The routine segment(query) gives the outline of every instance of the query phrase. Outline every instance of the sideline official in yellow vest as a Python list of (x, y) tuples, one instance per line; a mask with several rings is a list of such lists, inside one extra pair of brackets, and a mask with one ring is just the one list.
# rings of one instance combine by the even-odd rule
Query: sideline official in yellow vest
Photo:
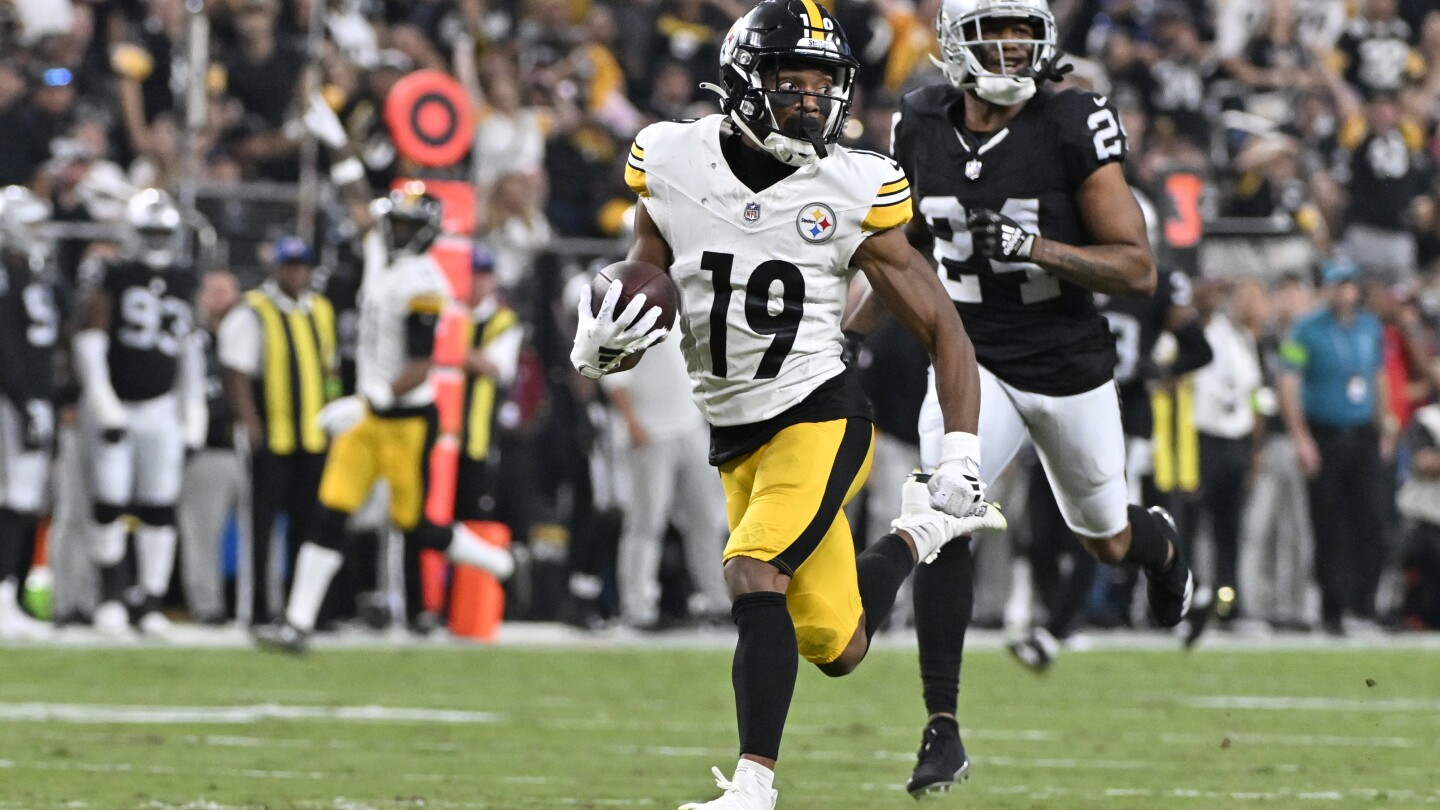
[(499, 397), (515, 378), (523, 335), (523, 328), (515, 311), (503, 302), (494, 274), (494, 253), (485, 246), (477, 244), (472, 255), (472, 284), (468, 304), (470, 308), (468, 350), (465, 362), (466, 377), (464, 418), (460, 459), (457, 473), (455, 515), (456, 520), (494, 519), (493, 470), (490, 457)]
[(293, 571), (294, 555), (312, 528), (329, 439), (315, 418), (327, 402), (338, 395), (335, 315), (330, 301), (310, 288), (316, 260), (312, 248), (298, 237), (285, 237), (275, 244), (271, 278), (244, 297), (244, 304), (227, 315), (219, 330), (219, 358), (225, 370), (226, 388), (249, 450), (252, 479), (250, 582), (252, 598), (251, 624), (269, 623), (284, 604), (271, 579), (271, 552), (276, 516), (287, 514), (287, 546)]

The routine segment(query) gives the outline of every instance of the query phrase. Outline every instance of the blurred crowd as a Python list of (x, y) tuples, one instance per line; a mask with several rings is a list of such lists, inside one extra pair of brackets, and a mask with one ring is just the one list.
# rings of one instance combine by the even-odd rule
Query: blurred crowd
[[(25, 185), (51, 204), (57, 226), (121, 225), (125, 204), (140, 188), (297, 182), (309, 172), (354, 184), (332, 170), (357, 158), (370, 194), (348, 196), (327, 180), (313, 222), (321, 268), (315, 282), (335, 301), (343, 356), (367, 216), (362, 202), (409, 177), (468, 181), (477, 191), (472, 236), (489, 255), (499, 296), (517, 311), (525, 339), (496, 411), (494, 516), (512, 527), (522, 568), (510, 587), (512, 616), (599, 625), (613, 615), (641, 628), (724, 613), (723, 594), (704, 566), (682, 564), (724, 537), (718, 514), (676, 521), (704, 491), (679, 470), (668, 478), (676, 491), (636, 495), (661, 443), (694, 437), (704, 425), (680, 418), (686, 389), (660, 360), (600, 388), (575, 377), (566, 362), (575, 279), (621, 252), (633, 199), (622, 179), (629, 139), (650, 121), (712, 114), (719, 45), (745, 0), (108, 0), (0, 0), (0, 186)], [(1151, 492), (1177, 509), (1234, 618), (1283, 627), (1323, 626), (1335, 632), (1378, 621), (1440, 628), (1440, 490), (1397, 496), (1435, 475), (1440, 419), (1423, 418), (1440, 385), (1440, 131), (1440, 13), (1424, 0), (1055, 0), (1061, 45), (1077, 67), (1068, 80), (1107, 94), (1125, 115), (1130, 182), (1153, 204), (1153, 237), (1163, 269), (1196, 278), (1195, 302), (1217, 358), (1191, 380), (1154, 379), (1154, 389), (1193, 402), (1194, 472)], [(845, 144), (886, 151), (898, 98), (911, 88), (944, 79), (930, 61), (938, 0), (831, 0), (862, 68)], [(1284, 412), (1286, 374), (1304, 388), (1317, 366), (1296, 358), (1294, 327), (1354, 292), (1353, 310), (1375, 319), (1387, 389), (1360, 397), (1369, 411), (1340, 426), (1326, 414)], [(421, 68), (453, 75), (473, 101), (476, 124), (470, 157), (449, 169), (421, 168), (398, 151), (383, 116), (386, 98), (398, 80)], [(275, 217), (222, 194), (198, 206), (220, 240), (261, 246), (202, 256), (241, 288), (254, 287), (269, 270), (266, 246), (296, 228), (294, 207)], [(1315, 511), (1309, 497), (1327, 464), (1327, 429), (1372, 425), (1375, 467), (1327, 494), (1342, 512)], [(905, 449), (909, 377), (924, 375), (902, 347), (873, 354), (888, 417), (879, 427)], [(1078, 615), (1036, 598), (1039, 616), (1065, 612), (1055, 631), (1132, 621), (1124, 583), (1100, 575)], [(117, 251), (103, 231), (58, 227), (57, 268), (69, 291), (83, 287), (87, 267)], [(979, 615), (999, 623), (1015, 590), (1008, 565), (1042, 546), (1021, 525), (1012, 544), (998, 544)], [(1375, 502), (1349, 538), (1331, 538), (1346, 503)], [(240, 289), (199, 302), (198, 323), (218, 324)], [(320, 137), (309, 113), (321, 104), (340, 121), (342, 137)], [(187, 5), (204, 13), (208, 49), (196, 49)], [(186, 117), (186, 98), (206, 98), (203, 115)]]

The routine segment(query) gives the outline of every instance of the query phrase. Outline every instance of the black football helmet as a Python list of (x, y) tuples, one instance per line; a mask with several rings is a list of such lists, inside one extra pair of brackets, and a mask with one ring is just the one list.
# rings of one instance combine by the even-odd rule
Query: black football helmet
[(423, 182), (413, 179), (387, 195), (372, 202), (371, 212), (391, 254), (419, 255), (427, 252), (442, 233), (441, 215), (442, 207), (440, 200), (428, 192)]
[[(722, 95), (722, 108), (738, 127), (769, 153), (789, 165), (801, 166), (827, 155), (826, 145), (838, 142), (849, 114), (858, 63), (835, 16), (812, 0), (764, 0), (734, 23), (720, 49), (720, 86), (701, 85)], [(835, 79), (830, 93), (781, 92), (766, 84), (780, 66), (797, 63), (829, 70)], [(816, 98), (824, 121), (818, 132), (800, 127), (798, 116), (788, 132), (781, 132), (773, 109), (795, 104), (801, 95)]]

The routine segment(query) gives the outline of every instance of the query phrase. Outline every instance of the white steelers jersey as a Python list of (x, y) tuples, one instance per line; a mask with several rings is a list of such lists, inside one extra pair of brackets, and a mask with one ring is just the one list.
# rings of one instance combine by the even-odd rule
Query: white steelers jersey
[[(387, 265), (384, 258), (388, 252), (377, 233), (373, 231), (365, 238), (365, 271), (359, 295), (360, 317), (357, 332), (356, 364), (357, 390), (363, 391), (372, 383), (389, 384), (397, 378), (408, 361), (406, 319), (413, 313), (440, 314), (448, 299), (449, 287), (437, 263), (427, 255), (397, 257)], [(427, 381), (396, 399), (395, 407), (413, 407), (426, 405), (435, 401), (431, 384)]]
[(849, 281), (855, 272), (849, 261), (866, 236), (905, 224), (911, 217), (909, 184), (897, 163), (877, 153), (830, 146), (830, 154), (756, 194), (734, 176), (721, 151), (722, 114), (688, 122), (663, 122), (646, 127), (637, 137), (626, 168), (626, 181), (644, 200), (645, 207), (674, 254), (669, 272), (680, 293), (682, 340), (695, 401), (711, 425), (719, 427), (756, 423), (783, 413), (843, 370), (841, 324)]

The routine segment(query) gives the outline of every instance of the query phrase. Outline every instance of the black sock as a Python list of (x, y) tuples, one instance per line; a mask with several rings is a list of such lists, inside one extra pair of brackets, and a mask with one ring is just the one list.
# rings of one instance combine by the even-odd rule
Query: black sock
[(18, 576), (20, 568), (19, 560), (22, 544), (22, 517), (15, 511), (8, 509), (0, 509), (0, 582)]
[(897, 535), (888, 534), (878, 540), (858, 556), (856, 560), (858, 587), (865, 617), (865, 633), (868, 641), (886, 621), (893, 607), (897, 592), (914, 566), (913, 554), (908, 544)]
[(973, 613), (974, 564), (969, 538), (956, 538), (944, 547), (933, 562), (918, 566), (915, 573), (914, 602), (921, 675), (925, 703), (928, 713), (956, 714), (958, 690), (965, 635)]
[(1167, 538), (1162, 524), (1163, 518), (1149, 512), (1141, 506), (1128, 506), (1128, 514), (1131, 527), (1131, 543), (1122, 562), (1138, 566), (1150, 573), (1167, 574), (1173, 570), (1178, 559), (1178, 552), (1171, 558), (1171, 541)]
[(124, 559), (113, 565), (101, 567), (99, 572), (100, 576), (100, 599), (102, 603), (111, 601), (124, 602), (124, 595), (129, 585), (129, 572)]
[(732, 667), (732, 682), (735, 694), (741, 753), (777, 760), (784, 726), (798, 673), (798, 649), (793, 621), (788, 611), (784, 594), (776, 592), (759, 592), (740, 595), (733, 601), (732, 612), (739, 634)]

